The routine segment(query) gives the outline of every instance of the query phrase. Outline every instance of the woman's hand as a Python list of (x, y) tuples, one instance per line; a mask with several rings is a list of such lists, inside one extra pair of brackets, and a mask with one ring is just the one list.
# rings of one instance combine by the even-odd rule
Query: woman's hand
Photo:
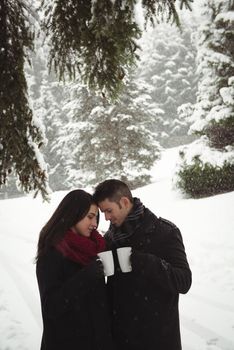
[(85, 267), (87, 274), (90, 278), (90, 279), (94, 280), (99, 279), (104, 277), (104, 274), (103, 265), (100, 259), (98, 257), (97, 259), (93, 261), (86, 267)]

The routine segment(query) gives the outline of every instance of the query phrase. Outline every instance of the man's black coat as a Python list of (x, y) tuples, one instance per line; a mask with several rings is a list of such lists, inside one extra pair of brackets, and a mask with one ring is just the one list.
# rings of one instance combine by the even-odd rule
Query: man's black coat
[[(186, 293), (189, 289), (191, 285), (191, 272), (188, 264), (184, 247), (180, 231), (175, 225), (168, 221), (157, 217), (146, 208), (141, 221), (133, 234), (127, 240), (124, 245), (128, 245), (132, 247), (132, 272), (126, 273), (121, 273), (118, 263), (115, 248), (113, 251), (115, 258), (115, 262), (116, 270), (114, 275), (108, 278), (108, 289), (112, 312), (112, 328), (114, 341), (116, 350), (181, 350), (181, 345), (178, 307), (179, 293)], [(108, 241), (109, 248), (114, 248), (112, 243)]]

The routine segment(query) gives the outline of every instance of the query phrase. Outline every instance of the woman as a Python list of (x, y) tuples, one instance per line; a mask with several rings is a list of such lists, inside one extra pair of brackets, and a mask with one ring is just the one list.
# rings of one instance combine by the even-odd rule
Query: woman
[(43, 332), (41, 350), (110, 350), (112, 347), (106, 298), (105, 283), (102, 264), (97, 258), (97, 254), (105, 249), (105, 242), (102, 236), (96, 231), (98, 220), (98, 209), (90, 194), (82, 190), (74, 190), (66, 195), (40, 233), (36, 261), (36, 271), (40, 294), (43, 323)]

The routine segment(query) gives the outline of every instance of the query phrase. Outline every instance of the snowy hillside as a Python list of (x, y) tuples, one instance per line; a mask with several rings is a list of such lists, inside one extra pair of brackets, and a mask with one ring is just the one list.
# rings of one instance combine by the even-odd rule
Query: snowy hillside
[[(183, 199), (179, 192), (172, 189), (171, 185), (177, 154), (177, 149), (171, 149), (164, 152), (161, 160), (155, 167), (153, 171), (154, 183), (134, 191), (134, 195), (140, 197), (144, 204), (158, 215), (172, 221), (181, 229), (188, 257), (193, 274), (193, 284), (191, 290), (180, 298), (181, 322), (181, 327), (183, 350), (234, 350), (234, 218), (233, 214), (234, 202), (234, 192), (197, 200)], [(38, 233), (40, 229), (64, 195), (64, 191), (52, 194), (51, 204), (43, 203), (40, 198), (34, 200), (29, 197), (0, 201), (0, 235), (1, 239), (0, 256), (0, 350), (39, 350), (42, 328), (39, 299), (35, 275), (35, 266), (33, 259), (35, 255)], [(107, 226), (102, 217), (100, 229), (105, 230)]]

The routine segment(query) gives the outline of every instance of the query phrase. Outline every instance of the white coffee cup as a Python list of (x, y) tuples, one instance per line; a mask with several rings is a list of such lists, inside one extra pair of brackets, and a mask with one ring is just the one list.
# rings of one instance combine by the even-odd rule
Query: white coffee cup
[(130, 261), (130, 257), (132, 249), (131, 247), (122, 247), (117, 249), (117, 253), (120, 266), (122, 272), (128, 272), (132, 271), (132, 267)]
[(110, 276), (114, 274), (114, 263), (113, 258), (112, 251), (105, 251), (97, 254), (99, 258), (100, 258), (104, 268), (104, 272), (105, 276)]

